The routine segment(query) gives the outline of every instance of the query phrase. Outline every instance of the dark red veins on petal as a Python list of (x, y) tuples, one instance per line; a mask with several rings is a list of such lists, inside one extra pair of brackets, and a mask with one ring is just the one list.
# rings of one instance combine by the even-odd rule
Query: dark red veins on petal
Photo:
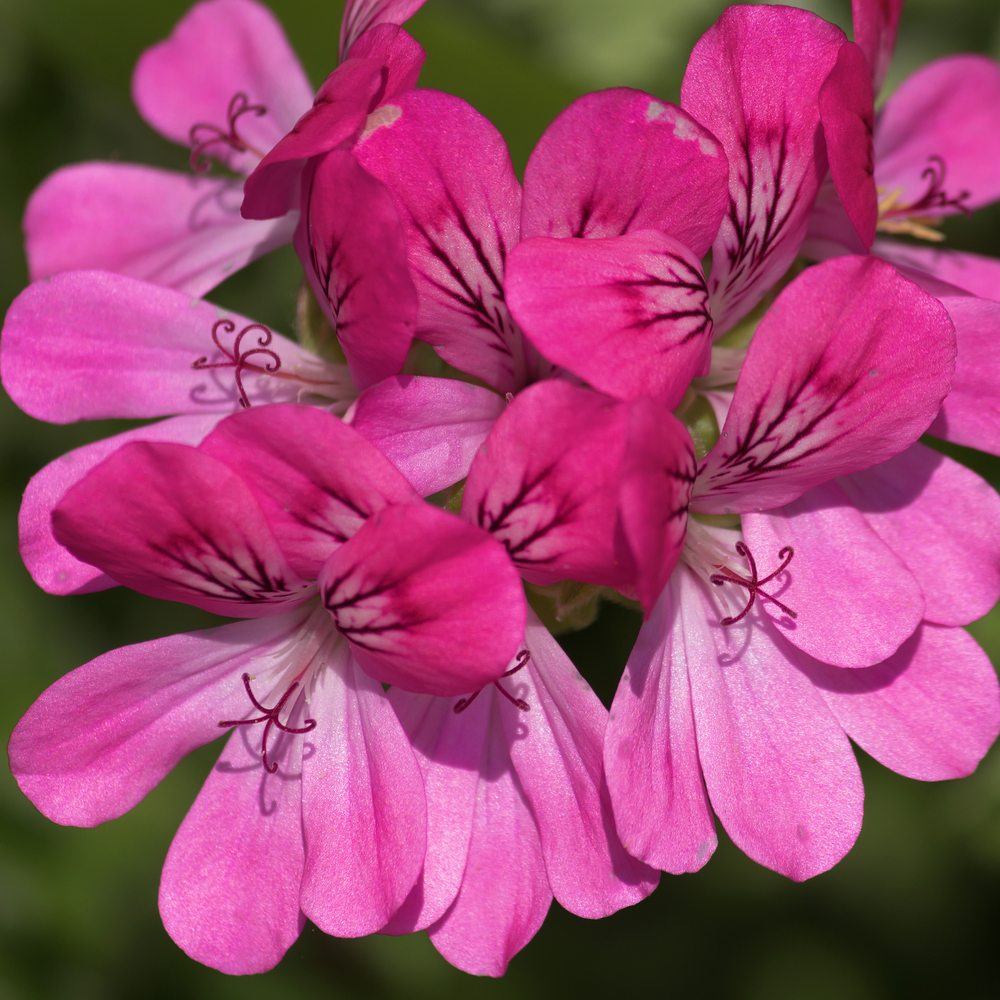
[(726, 617), (721, 620), (721, 626), (731, 626), (745, 618), (758, 599), (772, 603), (792, 619), (797, 619), (798, 614), (772, 595), (763, 591), (762, 587), (775, 579), (786, 570), (794, 555), (794, 549), (790, 546), (782, 548), (777, 555), (781, 565), (764, 578), (759, 580), (756, 562), (747, 545), (741, 541), (736, 544), (736, 552), (747, 561), (750, 573), (748, 577), (742, 576), (724, 565), (716, 565), (721, 572), (710, 576), (711, 582), (718, 587), (733, 583), (747, 590), (748, 594), (747, 604), (738, 615)]
[[(501, 685), (500, 680), (512, 676), (524, 668), (530, 660), (530, 651), (522, 650), (517, 654), (515, 666), (503, 674), (499, 680), (493, 682), (493, 686), (512, 704), (521, 711), (530, 711), (530, 705), (523, 699), (515, 697)], [(471, 695), (458, 700), (454, 707), (455, 714), (461, 714), (472, 704), (484, 688), (480, 689)]]
[(263, 153), (249, 145), (239, 132), (240, 120), (246, 116), (263, 117), (268, 113), (267, 107), (260, 104), (252, 104), (247, 94), (243, 92), (237, 92), (230, 101), (227, 112), (225, 129), (211, 123), (197, 123), (192, 126), (189, 133), (189, 142), (191, 146), (190, 167), (196, 173), (207, 173), (211, 168), (212, 150), (218, 147), (237, 153), (252, 152), (263, 158)]

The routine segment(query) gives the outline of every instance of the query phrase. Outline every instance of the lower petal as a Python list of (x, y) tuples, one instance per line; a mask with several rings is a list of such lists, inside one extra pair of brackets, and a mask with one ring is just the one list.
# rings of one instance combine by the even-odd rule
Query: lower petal
[(941, 281), (986, 299), (1000, 300), (1000, 259), (935, 247), (917, 246), (893, 240), (877, 240), (872, 252), (906, 270), (922, 271)]

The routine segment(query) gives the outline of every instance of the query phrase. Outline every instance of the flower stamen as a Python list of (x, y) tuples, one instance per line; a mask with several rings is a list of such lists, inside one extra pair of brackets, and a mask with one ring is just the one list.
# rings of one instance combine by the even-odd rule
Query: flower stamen
[[(500, 684), (500, 680), (514, 675), (526, 666), (530, 659), (530, 653), (526, 649), (518, 652), (515, 666), (501, 675), (499, 679), (493, 682), (493, 686), (512, 704), (521, 711), (530, 711), (530, 705), (523, 699), (517, 698), (509, 692)], [(469, 696), (461, 698), (454, 706), (454, 712), (459, 715), (468, 708), (485, 688), (481, 688)]]
[(240, 134), (239, 127), (240, 119), (248, 115), (260, 118), (269, 112), (265, 105), (251, 104), (248, 95), (243, 92), (237, 92), (228, 105), (226, 130), (209, 123), (195, 123), (189, 131), (189, 142), (191, 146), (190, 167), (196, 173), (203, 174), (210, 171), (212, 154), (208, 151), (214, 147), (221, 145), (236, 153), (252, 152), (262, 159), (264, 154), (249, 144)]
[(737, 553), (746, 560), (750, 571), (749, 579), (718, 563), (715, 567), (722, 572), (714, 574), (710, 577), (711, 583), (719, 587), (729, 583), (745, 588), (749, 594), (746, 606), (738, 615), (726, 617), (721, 620), (721, 626), (731, 626), (745, 618), (758, 599), (772, 603), (792, 619), (797, 619), (797, 613), (776, 598), (761, 589), (764, 585), (772, 581), (786, 570), (794, 555), (794, 549), (790, 546), (783, 547), (778, 554), (780, 566), (763, 579), (759, 579), (757, 566), (754, 558), (747, 545), (741, 541), (735, 545)]

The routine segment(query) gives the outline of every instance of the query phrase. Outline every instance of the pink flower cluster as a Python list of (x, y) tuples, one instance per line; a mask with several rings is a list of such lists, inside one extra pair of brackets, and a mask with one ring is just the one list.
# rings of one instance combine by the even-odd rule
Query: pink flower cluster
[[(154, 129), (189, 148), (191, 173), (99, 162), (59, 170), (33, 196), (24, 222), (33, 283), (10, 307), (2, 333), (2, 384), (20, 407), (42, 421), (139, 417), (147, 423), (59, 458), (28, 484), (19, 524), (24, 562), (41, 588), (64, 595), (120, 585), (240, 621), (115, 650), (64, 676), (27, 711), (10, 739), (10, 765), (24, 794), (55, 823), (91, 827), (129, 811), (191, 750), (226, 735), (225, 749), (170, 846), (159, 892), (166, 931), (193, 959), (229, 973), (263, 972), (279, 961), (309, 920), (337, 937), (425, 930), (446, 960), (473, 974), (499, 975), (539, 929), (552, 902), (593, 919), (642, 901), (664, 873), (697, 871), (715, 851), (717, 821), (748, 857), (797, 881), (825, 872), (850, 850), (862, 826), (863, 788), (851, 741), (889, 768), (920, 781), (962, 777), (976, 768), (1000, 729), (998, 678), (964, 626), (991, 610), (1000, 594), (1000, 498), (974, 473), (920, 441), (924, 433), (1000, 454), (1000, 262), (936, 248), (943, 220), (1000, 198), (1000, 66), (971, 55), (939, 61), (912, 76), (876, 113), (874, 101), (894, 45), (902, 0), (853, 0), (855, 42), (817, 16), (789, 6), (730, 7), (693, 48), (678, 104), (628, 88), (591, 94), (570, 105), (543, 134), (519, 182), (500, 133), (464, 100), (417, 86), (425, 52), (401, 26), (423, 0), (348, 0), (337, 67), (314, 95), (275, 18), (254, 0), (203, 0), (136, 67), (134, 101)], [(200, 298), (249, 262), (291, 240), (303, 262), (312, 335), (296, 341)], [(602, 599), (631, 603), (645, 618), (609, 713), (551, 634), (590, 621)]]

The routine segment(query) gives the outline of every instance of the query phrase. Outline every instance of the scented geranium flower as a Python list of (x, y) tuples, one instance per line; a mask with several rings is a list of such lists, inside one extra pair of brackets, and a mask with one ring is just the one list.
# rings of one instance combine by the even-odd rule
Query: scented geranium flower
[(633, 855), (671, 873), (697, 870), (716, 847), (713, 812), (736, 844), (753, 859), (794, 879), (806, 879), (831, 867), (850, 849), (861, 827), (863, 788), (848, 736), (893, 770), (926, 781), (969, 774), (995, 739), (1000, 725), (1000, 693), (989, 660), (959, 627), (988, 610), (1000, 594), (1000, 502), (989, 486), (963, 467), (914, 443), (934, 418), (951, 384), (955, 352), (953, 329), (941, 304), (886, 264), (871, 258), (847, 257), (808, 269), (779, 296), (752, 339), (719, 441), (700, 465), (690, 504), (696, 515), (742, 515), (742, 534), (690, 521), (685, 554), (641, 633), (612, 707), (604, 759), (619, 833)]
[(503, 548), (483, 531), (421, 501), (381, 454), (336, 418), (313, 408), (278, 405), (237, 414), (220, 424), (198, 449), (171, 443), (137, 443), (121, 448), (74, 487), (54, 510), (55, 533), (77, 556), (140, 592), (251, 621), (125, 648), (98, 658), (52, 685), (18, 724), (9, 747), (12, 770), (25, 793), (46, 816), (66, 825), (93, 826), (127, 812), (189, 751), (229, 731), (227, 747), (169, 849), (160, 890), (160, 911), (169, 934), (194, 959), (229, 973), (261, 972), (276, 964), (310, 918), (328, 933), (351, 937), (381, 930), (417, 883), (424, 860), (426, 811), (420, 770), (381, 684), (448, 696), (475, 689), (500, 677), (524, 635), (525, 609), (520, 582)]

